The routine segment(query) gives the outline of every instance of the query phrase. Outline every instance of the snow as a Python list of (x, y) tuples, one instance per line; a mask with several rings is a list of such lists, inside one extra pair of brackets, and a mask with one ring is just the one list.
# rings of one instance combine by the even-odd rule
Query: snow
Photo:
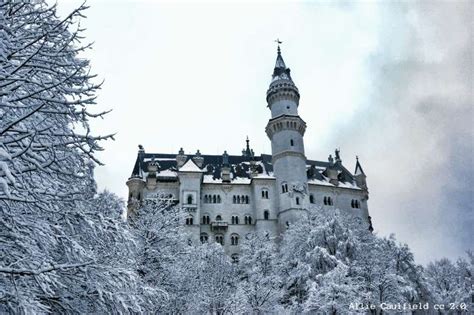
[(172, 170), (167, 169), (165, 170), (161, 171), (155, 175), (158, 177), (177, 177), (177, 173), (176, 171), (172, 171)]
[(191, 160), (193, 159), (189, 159), (180, 169), (179, 167), (179, 172), (206, 172), (202, 170)]

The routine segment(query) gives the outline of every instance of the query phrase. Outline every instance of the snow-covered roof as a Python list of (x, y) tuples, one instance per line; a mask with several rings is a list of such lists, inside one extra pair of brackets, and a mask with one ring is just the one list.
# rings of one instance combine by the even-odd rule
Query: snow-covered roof
[(183, 166), (179, 168), (179, 172), (191, 172), (198, 173), (205, 172), (199, 168), (193, 161), (192, 159), (189, 159)]
[[(178, 170), (176, 158), (177, 154), (147, 153), (139, 153), (132, 173), (132, 177), (139, 177), (145, 180), (148, 173), (148, 166), (151, 161), (159, 162), (159, 168), (156, 174), (157, 180), (164, 181), (177, 180), (179, 172), (199, 172), (203, 173), (203, 183), (216, 184), (222, 183), (221, 172), (223, 157), (222, 155), (198, 155), (202, 160), (202, 166), (199, 168), (193, 160), (197, 155), (188, 154), (186, 158), (186, 163)], [(231, 176), (231, 183), (236, 184), (250, 184), (252, 178), (261, 179), (275, 179), (273, 171), (272, 155), (263, 154), (259, 156), (245, 155), (228, 155), (228, 160)], [(327, 177), (326, 170), (330, 167), (337, 169), (338, 179), (338, 187), (354, 189), (359, 189), (354, 183), (354, 176), (339, 162), (333, 164), (323, 161), (307, 160), (307, 172), (309, 184), (326, 186), (334, 186)]]

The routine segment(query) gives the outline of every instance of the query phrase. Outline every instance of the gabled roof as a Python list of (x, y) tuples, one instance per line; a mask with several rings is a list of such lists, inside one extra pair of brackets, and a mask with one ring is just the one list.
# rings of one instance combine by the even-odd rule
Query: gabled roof
[(189, 159), (183, 166), (179, 168), (179, 172), (187, 172), (200, 173), (205, 172), (199, 168), (193, 161), (192, 159)]

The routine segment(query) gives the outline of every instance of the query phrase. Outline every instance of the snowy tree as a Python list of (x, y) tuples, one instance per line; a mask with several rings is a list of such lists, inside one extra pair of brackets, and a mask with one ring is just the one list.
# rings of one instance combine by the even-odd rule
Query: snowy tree
[(359, 279), (352, 277), (349, 272), (349, 267), (343, 264), (340, 264), (328, 273), (316, 276), (315, 281), (311, 281), (311, 285), (309, 290), (308, 297), (304, 304), (304, 310), (309, 313), (313, 313), (315, 312), (327, 314), (344, 314), (348, 312), (351, 303), (360, 303), (361, 299), (359, 295), (359, 287), (358, 285)]
[(115, 214), (123, 210), (123, 202), (108, 193), (96, 196), (96, 187), (93, 177), (93, 163), (99, 163), (93, 154), (101, 149), (97, 141), (111, 137), (92, 136), (89, 126), (89, 119), (100, 116), (105, 113), (92, 114), (88, 107), (94, 104), (95, 94), (100, 85), (92, 83), (94, 76), (90, 74), (88, 60), (79, 58), (78, 54), (91, 46), (80, 44), (82, 31), (75, 22), (87, 7), (82, 6), (62, 20), (57, 17), (55, 6), (48, 6), (44, 1), (24, 2), (7, 1), (0, 3), (0, 131), (0, 313), (71, 313), (80, 311), (88, 313), (108, 313), (139, 312), (145, 303), (140, 293), (143, 289), (135, 272), (133, 256), (135, 245), (125, 224)]
[(474, 258), (472, 253), (468, 252), (469, 262), (461, 258), (455, 263), (446, 258), (428, 264), (426, 271), (426, 275), (429, 280), (435, 299), (436, 303), (444, 304), (448, 310), (451, 302), (459, 306), (462, 302), (469, 307), (472, 302), (471, 299), (473, 295), (473, 286)]
[(182, 273), (181, 264), (188, 256), (191, 249), (187, 242), (188, 238), (183, 225), (186, 216), (185, 212), (163, 194), (157, 193), (144, 199), (139, 211), (128, 218), (137, 244), (136, 256), (137, 260), (137, 270), (142, 280), (149, 288), (154, 290), (155, 300), (152, 307), (149, 311), (162, 312), (180, 305), (177, 301), (182, 293), (181, 282), (186, 280), (181, 277)]
[(281, 268), (277, 253), (277, 248), (275, 239), (270, 237), (267, 233), (256, 233), (246, 239), (243, 243), (241, 250), (241, 256), (239, 260), (239, 288), (241, 295), (245, 297), (249, 309), (248, 311), (252, 313), (269, 313), (277, 311), (282, 293), (283, 282), (278, 272)]

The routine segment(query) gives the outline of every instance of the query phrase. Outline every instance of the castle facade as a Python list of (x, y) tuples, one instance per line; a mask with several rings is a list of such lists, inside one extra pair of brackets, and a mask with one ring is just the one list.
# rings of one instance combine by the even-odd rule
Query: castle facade
[(354, 174), (343, 166), (339, 150), (335, 150), (335, 156), (330, 155), (327, 161), (310, 160), (305, 156), (304, 139), (306, 124), (298, 114), (300, 94), (290, 75), (290, 70), (286, 66), (278, 46), (276, 63), (266, 99), (271, 116), (265, 129), (267, 135), (271, 142), (272, 154), (256, 156), (250, 147), (248, 138), (246, 146), (241, 155), (228, 155), (226, 151), (221, 155), (204, 155), (198, 151), (193, 154), (186, 154), (182, 148), (177, 154), (147, 153), (141, 146), (131, 175), (127, 182), (129, 193), (128, 211), (129, 215), (139, 210), (140, 203), (149, 196), (159, 193), (176, 201), (187, 213), (185, 224), (197, 242), (219, 242), (234, 259), (238, 259), (239, 245), (243, 237), (252, 232), (259, 231), (266, 231), (274, 235), (281, 233), (291, 224), (315, 209), (324, 208), (335, 209), (366, 221), (371, 226), (367, 203), (368, 199), (368, 191), (365, 174), (357, 158)]

